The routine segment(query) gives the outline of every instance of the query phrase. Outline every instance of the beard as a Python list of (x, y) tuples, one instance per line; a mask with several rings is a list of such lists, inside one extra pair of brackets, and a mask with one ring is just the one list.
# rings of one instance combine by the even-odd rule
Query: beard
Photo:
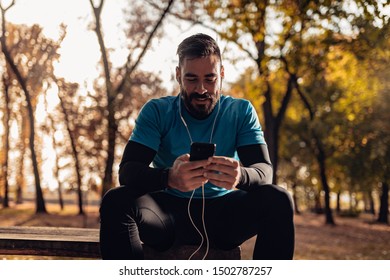
[[(220, 93), (211, 94), (207, 92), (203, 94), (199, 94), (195, 92), (189, 93), (182, 88), (181, 87), (180, 92), (181, 98), (183, 99), (185, 106), (187, 110), (191, 116), (197, 119), (204, 119), (208, 117), (212, 112), (216, 105), (217, 104)], [(198, 100), (201, 103), (197, 103)]]

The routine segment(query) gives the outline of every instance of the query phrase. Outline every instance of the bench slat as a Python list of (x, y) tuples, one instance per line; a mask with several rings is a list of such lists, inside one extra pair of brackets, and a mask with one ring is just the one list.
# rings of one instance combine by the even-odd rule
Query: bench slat
[(60, 256), (69, 257), (92, 258), (100, 258), (99, 237), (99, 231), (95, 229), (65, 228), (55, 227), (51, 228), (45, 227), (0, 227), (0, 254), (27, 255)]
[[(0, 227), (0, 255), (24, 255), (47, 256), (55, 256), (79, 258), (92, 258), (97, 259), (101, 258), (100, 254), (99, 239), (99, 229), (74, 228), (54, 227), (16, 227)], [(197, 246), (184, 245), (172, 248), (164, 252), (158, 252), (148, 246), (144, 246), (145, 259), (156, 260), (165, 260), (169, 259), (173, 260), (186, 259), (197, 249)], [(210, 249), (207, 259), (225, 260), (229, 259), (238, 260), (241, 258), (241, 251), (239, 246), (233, 249), (226, 251), (215, 249)], [(203, 249), (192, 259), (200, 259), (204, 253)]]

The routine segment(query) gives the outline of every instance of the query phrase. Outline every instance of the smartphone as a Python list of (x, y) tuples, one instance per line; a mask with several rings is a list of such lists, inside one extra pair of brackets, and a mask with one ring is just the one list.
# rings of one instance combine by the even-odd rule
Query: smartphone
[(190, 157), (190, 161), (202, 160), (207, 159), (215, 154), (216, 146), (216, 144), (211, 143), (207, 143), (195, 142), (191, 144)]

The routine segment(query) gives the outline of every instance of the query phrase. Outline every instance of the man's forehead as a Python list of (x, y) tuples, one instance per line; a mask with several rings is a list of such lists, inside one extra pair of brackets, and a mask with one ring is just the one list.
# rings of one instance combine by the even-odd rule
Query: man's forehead
[(218, 73), (221, 67), (221, 63), (218, 57), (214, 55), (210, 56), (204, 57), (191, 58), (188, 58), (184, 59), (181, 66), (179, 66), (183, 72), (188, 72), (200, 71), (203, 72)]
[(183, 64), (189, 64), (198, 63), (209, 64), (207, 63), (214, 64), (222, 63), (217, 55), (209, 55), (211, 56), (195, 57), (185, 57), (183, 60)]

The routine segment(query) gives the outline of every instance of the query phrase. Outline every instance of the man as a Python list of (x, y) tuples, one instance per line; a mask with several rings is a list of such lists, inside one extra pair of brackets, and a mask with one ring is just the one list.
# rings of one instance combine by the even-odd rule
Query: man
[[(252, 259), (292, 259), (294, 248), (294, 229), (292, 203), (289, 194), (282, 188), (272, 185), (272, 168), (263, 134), (254, 108), (248, 101), (222, 95), (221, 86), (224, 74), (220, 50), (215, 41), (208, 35), (196, 34), (185, 39), (178, 47), (179, 64), (176, 69), (176, 78), (180, 86), (179, 96), (170, 96), (152, 100), (146, 103), (138, 116), (134, 130), (125, 149), (119, 171), (120, 187), (111, 189), (102, 200), (100, 241), (103, 259), (143, 259), (142, 242), (158, 250), (165, 250), (176, 244), (208, 245), (225, 250), (234, 248), (253, 236), (257, 235)], [(216, 143), (216, 155), (203, 160), (190, 161), (189, 148), (193, 142)]]

